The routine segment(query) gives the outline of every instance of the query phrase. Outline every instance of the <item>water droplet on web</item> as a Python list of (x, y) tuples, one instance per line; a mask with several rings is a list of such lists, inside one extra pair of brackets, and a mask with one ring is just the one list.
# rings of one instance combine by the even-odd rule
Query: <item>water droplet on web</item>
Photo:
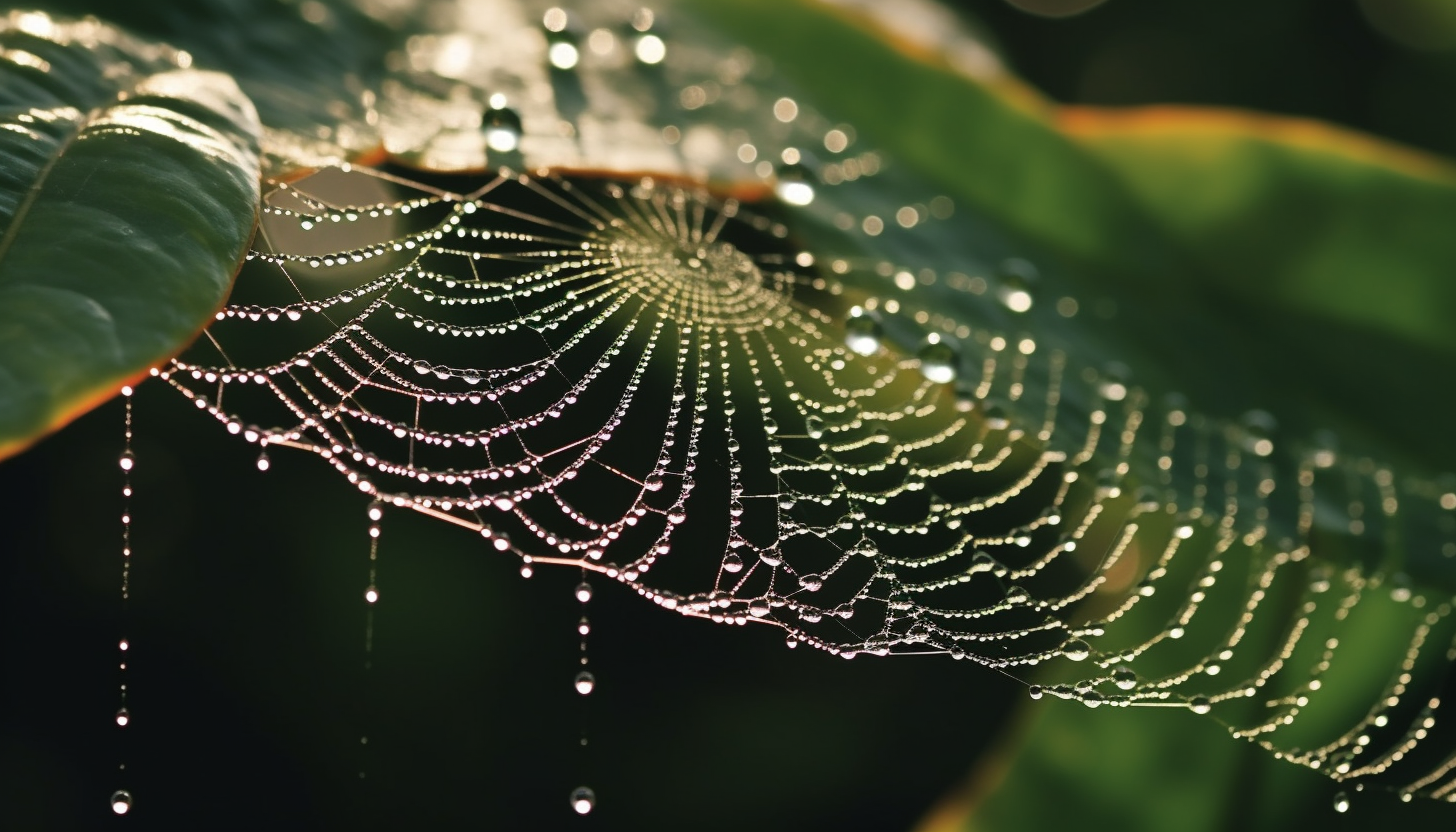
[(643, 485), (646, 490), (654, 492), (660, 491), (664, 485), (664, 481), (661, 476), (654, 474), (645, 479)]
[(112, 794), (110, 799), (112, 811), (118, 815), (123, 815), (129, 812), (133, 803), (133, 799), (130, 793), (124, 790), (118, 790)]
[(1020, 313), (1028, 311), (1033, 307), (1035, 287), (1040, 276), (1034, 265), (1024, 259), (1014, 258), (1007, 260), (1002, 264), (997, 294), (1002, 303), (1011, 311)]
[(1005, 430), (1009, 428), (1010, 422), (1008, 412), (1000, 405), (993, 404), (984, 408), (983, 415), (986, 427), (991, 430)]
[(1277, 429), (1277, 422), (1270, 413), (1260, 410), (1251, 410), (1244, 414), (1240, 421), (1244, 429), (1243, 444), (1245, 450), (1258, 456), (1268, 456), (1274, 451), (1273, 436)]
[(574, 593), (577, 600), (582, 603), (588, 602), (592, 597), (593, 590), (590, 584), (586, 582), (581, 582), (576, 588)]
[(117, 725), (123, 727), (129, 724), (130, 719), (129, 710), (123, 707), (116, 712), (115, 719)]
[(920, 364), (920, 370), (927, 380), (937, 383), (948, 383), (956, 379), (959, 360), (956, 350), (936, 333), (932, 333), (918, 353)]
[(1066, 642), (1061, 649), (1062, 655), (1066, 658), (1073, 661), (1080, 661), (1084, 660), (1090, 656), (1091, 650), (1090, 646), (1084, 641), (1080, 639), (1073, 639)]
[(119, 466), (124, 471), (131, 471), (135, 464), (135, 455), (130, 451), (126, 451), (119, 457)]
[(579, 814), (584, 815), (589, 813), (594, 809), (596, 800), (594, 792), (590, 788), (584, 787), (579, 787), (572, 792), (570, 801), (573, 810)]
[(508, 153), (515, 151), (518, 147), (523, 130), (521, 118), (514, 109), (508, 107), (489, 108), (482, 114), (481, 127), (487, 147), (497, 152)]
[(1135, 672), (1129, 667), (1122, 665), (1114, 669), (1112, 673), (1112, 678), (1114, 683), (1119, 689), (1126, 690), (1131, 690), (1137, 686), (1137, 677)]
[(1206, 696), (1199, 695), (1193, 697), (1188, 700), (1188, 707), (1193, 713), (1203, 715), (1211, 712), (1211, 700)]
[(1038, 700), (1042, 698), (1045, 693), (1041, 685), (1031, 685), (1028, 689), (1028, 694), (1031, 699)]
[(742, 570), (744, 564), (742, 558), (738, 555), (734, 553), (727, 553), (722, 560), (722, 566), (725, 571), (732, 573), (736, 573)]
[(589, 620), (587, 617), (583, 616), (579, 622), (577, 630), (580, 635), (584, 636), (589, 634), (591, 628)]
[(810, 204), (815, 196), (812, 176), (803, 164), (786, 164), (779, 167), (775, 191), (779, 198), (790, 205), (803, 206)]
[(1098, 378), (1097, 389), (1098, 394), (1107, 401), (1123, 401), (1128, 395), (1131, 376), (1131, 370), (1125, 365), (1118, 362), (1111, 362), (1106, 365)]
[(1340, 791), (1335, 794), (1333, 800), (1333, 809), (1338, 813), (1347, 813), (1351, 806), (1351, 800), (1346, 792)]
[(379, 592), (374, 586), (370, 586), (364, 591), (364, 596), (367, 603), (372, 604), (376, 603), (379, 599)]
[(259, 471), (265, 471), (269, 470), (271, 464), (268, 456), (265, 451), (259, 455), (256, 464)]
[(595, 686), (595, 680), (593, 674), (587, 671), (582, 671), (576, 675), (574, 682), (574, 686), (577, 692), (582, 695), (586, 695), (591, 693)]
[(1023, 587), (1018, 585), (1013, 585), (1006, 590), (1005, 601), (1010, 604), (1023, 604), (1027, 602), (1031, 599), (1030, 593)]
[(813, 592), (818, 591), (823, 585), (823, 577), (818, 574), (806, 574), (799, 578), (800, 585), (806, 590)]
[(845, 344), (851, 351), (860, 355), (869, 356), (878, 352), (883, 331), (881, 324), (872, 314), (856, 306), (845, 324)]

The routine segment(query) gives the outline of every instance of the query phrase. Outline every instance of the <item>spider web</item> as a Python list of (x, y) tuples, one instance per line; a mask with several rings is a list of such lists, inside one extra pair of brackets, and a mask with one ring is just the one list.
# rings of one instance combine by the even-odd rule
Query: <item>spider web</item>
[[(929, 264), (1004, 245), (960, 232), (949, 207), (872, 153), (851, 149), (853, 133), (786, 98), (729, 95), (721, 64), (685, 62), (653, 81), (675, 91), (684, 111), (643, 152), (669, 160), (651, 176), (583, 172), (586, 163), (620, 154), (617, 139), (577, 143), (571, 164), (535, 165), (560, 149), (527, 106), (519, 142), (491, 157), (493, 172), (428, 173), (402, 166), (336, 166), (298, 181), (270, 181), (260, 231), (233, 298), (198, 346), (157, 374), (262, 456), (283, 447), (315, 454), (378, 504), (413, 509), (477, 532), (487, 550), (518, 559), (525, 575), (542, 564), (583, 569), (617, 581), (666, 610), (737, 626), (775, 626), (789, 642), (846, 657), (938, 652), (1024, 678), (1042, 664), (1031, 692), (1107, 707), (1160, 706), (1214, 714), (1235, 735), (1340, 781), (1375, 782), (1411, 795), (1456, 800), (1456, 759), (1436, 723), (1453, 647), (1450, 598), (1417, 590), (1398, 564), (1456, 555), (1456, 488), (1404, 475), (1326, 442), (1288, 442), (1266, 412), (1230, 421), (1199, 415), (1177, 396), (1154, 402), (1116, 358), (1116, 342), (1024, 259), (981, 256), (959, 271)], [(419, 164), (486, 161), (489, 135), (471, 126), (410, 138)], [(1373, 661), (1359, 634), (1396, 621), (1409, 638)], [(454, 96), (407, 98), (400, 114), (463, 106)], [(798, 164), (809, 137), (827, 149), (815, 177)], [(734, 151), (733, 123), (762, 126)], [(552, 38), (530, 28), (542, 62)], [(757, 154), (778, 161), (742, 178)], [(609, 65), (601, 76), (646, 69)], [(571, 122), (585, 133), (590, 109)]]

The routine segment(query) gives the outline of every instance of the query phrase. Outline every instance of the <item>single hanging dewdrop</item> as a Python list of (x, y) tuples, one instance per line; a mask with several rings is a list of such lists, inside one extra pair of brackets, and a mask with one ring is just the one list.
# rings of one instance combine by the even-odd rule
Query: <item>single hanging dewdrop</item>
[(595, 680), (593, 674), (587, 671), (581, 671), (576, 676), (574, 682), (574, 686), (577, 692), (582, 695), (590, 694), (594, 690), (595, 684)]
[(115, 719), (116, 724), (120, 727), (124, 727), (129, 724), (130, 720), (129, 712), (127, 708), (123, 707), (116, 712)]
[(1351, 800), (1346, 792), (1342, 791), (1336, 793), (1333, 799), (1333, 809), (1339, 813), (1347, 813), (1351, 806)]
[(372, 605), (379, 600), (379, 593), (376, 587), (372, 586), (372, 585), (365, 589), (364, 596), (366, 602)]
[(128, 813), (132, 806), (133, 799), (129, 792), (124, 790), (118, 790), (112, 794), (110, 799), (112, 811), (118, 815), (124, 815)]
[(579, 602), (584, 603), (590, 601), (593, 591), (591, 585), (587, 582), (583, 581), (575, 588), (575, 597)]
[(589, 813), (594, 809), (595, 803), (595, 794), (590, 788), (584, 787), (579, 787), (572, 792), (571, 797), (571, 805), (574, 811), (581, 815), (585, 815)]

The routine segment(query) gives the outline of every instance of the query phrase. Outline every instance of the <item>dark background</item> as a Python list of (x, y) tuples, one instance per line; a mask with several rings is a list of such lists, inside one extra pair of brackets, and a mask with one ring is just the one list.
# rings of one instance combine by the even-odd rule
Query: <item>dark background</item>
[[(776, 631), (730, 628), (679, 618), (598, 581), (589, 651), (600, 688), (585, 700), (570, 690), (577, 654), (573, 573), (547, 569), (528, 581), (463, 530), (393, 511), (384, 520), (373, 671), (363, 673), (366, 502), (315, 460), (279, 451), (268, 474), (256, 472), (252, 450), (191, 413), (170, 390), (149, 383), (138, 394), (134, 600), (124, 616), (119, 601), (121, 407), (113, 401), (0, 469), (0, 829), (280, 829), (906, 829), (960, 780), (1009, 721), (1022, 688), (982, 668), (939, 658), (847, 661), (783, 645)], [(1371, 25), (1365, 9), (1381, 0), (1112, 0), (1078, 17), (1054, 20), (1027, 14), (997, 0), (960, 4), (984, 23), (1016, 72), (1060, 101), (1097, 104), (1173, 102), (1238, 106), (1326, 119), (1442, 153), (1456, 153), (1456, 121), (1449, 116), (1455, 73), (1450, 49), (1414, 49)], [(115, 729), (117, 639), (130, 638), (131, 727)], [(566, 796), (581, 783), (597, 789), (599, 809), (588, 819), (570, 816)], [(122, 786), (136, 795), (133, 815), (115, 819), (106, 798)]]

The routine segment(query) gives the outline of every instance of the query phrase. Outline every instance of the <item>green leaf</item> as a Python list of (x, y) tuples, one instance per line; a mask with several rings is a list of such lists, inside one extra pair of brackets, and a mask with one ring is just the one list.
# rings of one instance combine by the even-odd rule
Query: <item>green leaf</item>
[(1456, 262), (1456, 165), (1315, 122), (1232, 112), (1163, 108), (1116, 112), (1069, 108), (1057, 120), (1118, 175), (1166, 235), (1197, 260), (1207, 278), (1234, 296), (1273, 308), (1301, 311), (1391, 334), (1448, 353), (1456, 353), (1456, 338), (1447, 313), (1456, 306), (1456, 284), (1440, 278), (1434, 264)]
[(258, 122), (252, 105), (228, 76), (191, 69), (171, 48), (144, 43), (96, 21), (62, 22), (41, 14), (13, 13), (0, 24), (0, 251), (0, 457), (13, 453), (101, 400), (189, 343), (223, 302), (250, 238), (258, 201)]
[(310, 0), (307, 4), (285, 0), (190, 0), (184, 3), (148, 0), (120, 4), (98, 0), (54, 0), (46, 5), (53, 12), (96, 15), (135, 34), (158, 40), (188, 51), (197, 67), (228, 73), (254, 103), (264, 128), (265, 166), (271, 174), (319, 164), (327, 158), (359, 156), (379, 146), (379, 138), (371, 120), (372, 97), (384, 73), (384, 55), (402, 39), (399, 31), (412, 13), (412, 4), (395, 4), (388, 19), (376, 19), (348, 0)]

